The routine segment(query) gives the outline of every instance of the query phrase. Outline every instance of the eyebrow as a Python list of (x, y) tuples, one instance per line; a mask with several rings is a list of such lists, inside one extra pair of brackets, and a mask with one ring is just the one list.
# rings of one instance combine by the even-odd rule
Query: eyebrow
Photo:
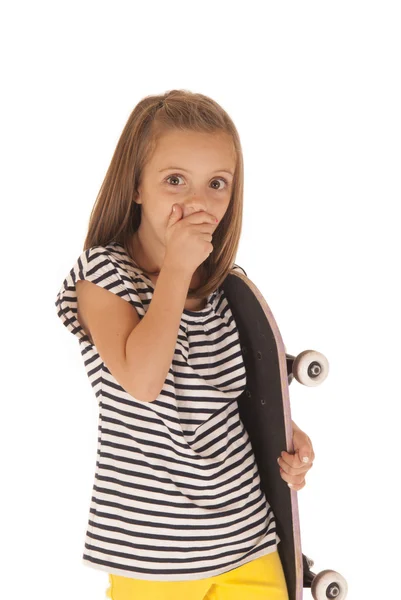
[[(174, 166), (170, 166), (160, 170), (159, 172), (161, 172), (172, 169), (185, 171), (188, 172), (192, 172), (188, 170), (181, 167)], [(225, 172), (233, 176), (233, 174), (231, 170), (227, 169), (218, 169), (213, 173), (221, 172)]]

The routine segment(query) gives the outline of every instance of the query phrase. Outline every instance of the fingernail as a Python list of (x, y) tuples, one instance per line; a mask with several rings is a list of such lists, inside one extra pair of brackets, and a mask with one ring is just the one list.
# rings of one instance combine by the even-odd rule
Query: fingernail
[(302, 459), (304, 463), (308, 463), (309, 461), (309, 457), (305, 456), (306, 457), (302, 457), (304, 458)]

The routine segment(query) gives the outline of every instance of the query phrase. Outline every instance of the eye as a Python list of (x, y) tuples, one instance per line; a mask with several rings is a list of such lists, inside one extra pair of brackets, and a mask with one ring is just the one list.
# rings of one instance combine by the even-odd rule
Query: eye
[[(213, 188), (217, 191), (222, 191), (226, 189), (229, 185), (228, 181), (225, 178), (221, 177), (217, 177), (219, 178), (215, 178), (211, 181), (217, 181), (221, 180), (225, 183), (225, 187), (221, 188), (221, 186), (218, 188)], [(169, 179), (178, 179), (182, 177), (184, 177), (178, 174), (172, 174), (166, 178), (167, 183)], [(173, 185), (173, 187), (179, 187), (179, 185)]]
[[(221, 189), (223, 189), (223, 190), (227, 188), (229, 186), (228, 182), (225, 178), (221, 177), (213, 179), (213, 181), (217, 181), (221, 180), (225, 183), (225, 187)], [(221, 188), (218, 188), (218, 190), (219, 192)]]

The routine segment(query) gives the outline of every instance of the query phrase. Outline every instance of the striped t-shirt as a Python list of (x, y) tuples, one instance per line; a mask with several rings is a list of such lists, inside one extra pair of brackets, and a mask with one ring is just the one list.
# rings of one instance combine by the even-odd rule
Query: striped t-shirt
[[(135, 307), (141, 319), (147, 311), (154, 291), (154, 284), (132, 260), (121, 244), (114, 242), (104, 246), (96, 246), (82, 252), (63, 283), (56, 300), (57, 313), (62, 322), (78, 339), (86, 371), (99, 405), (97, 456), (95, 477), (82, 558), (83, 564), (117, 575), (146, 580), (168, 581), (195, 580), (216, 576), (276, 550), (279, 542), (274, 515), (262, 490), (256, 462), (248, 435), (240, 419), (237, 399), (246, 387), (246, 375), (236, 324), (222, 289), (218, 288), (208, 296), (206, 306), (198, 311), (183, 310), (173, 360), (159, 396), (152, 402), (142, 402), (126, 392), (113, 376), (77, 320), (76, 280), (86, 279), (118, 295)], [(233, 268), (245, 273), (242, 268), (234, 264)]]

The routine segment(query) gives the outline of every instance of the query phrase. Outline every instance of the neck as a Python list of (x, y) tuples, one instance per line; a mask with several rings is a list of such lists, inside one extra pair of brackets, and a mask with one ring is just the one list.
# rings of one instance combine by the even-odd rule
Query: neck
[(161, 248), (156, 241), (149, 244), (149, 248), (156, 248), (159, 246), (160, 250), (155, 252), (151, 252), (150, 249), (146, 249), (142, 239), (142, 232), (138, 230), (133, 235), (131, 246), (133, 256), (137, 265), (146, 273), (157, 275), (160, 273), (164, 258), (165, 250)]

